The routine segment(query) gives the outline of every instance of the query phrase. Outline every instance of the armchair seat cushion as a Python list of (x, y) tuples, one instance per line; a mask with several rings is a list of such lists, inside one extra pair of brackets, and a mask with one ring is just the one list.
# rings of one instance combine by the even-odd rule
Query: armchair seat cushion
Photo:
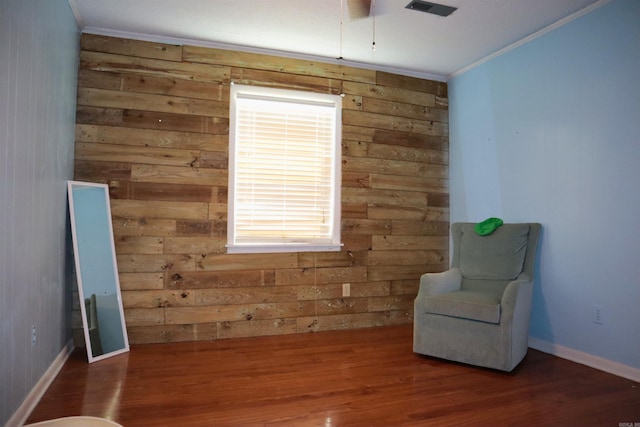
[(425, 299), (425, 312), (447, 316), (467, 319), (489, 323), (499, 324), (501, 311), (500, 305), (501, 295), (492, 294), (494, 293), (461, 290), (438, 295), (427, 296)]

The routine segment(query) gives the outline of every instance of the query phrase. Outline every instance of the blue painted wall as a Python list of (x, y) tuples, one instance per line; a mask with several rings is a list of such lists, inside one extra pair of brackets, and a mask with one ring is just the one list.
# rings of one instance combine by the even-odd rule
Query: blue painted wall
[[(531, 337), (635, 368), (640, 366), (640, 0), (616, 0), (449, 81), (450, 109), (450, 135), (451, 221), (478, 221), (490, 216), (498, 216), (509, 222), (534, 221), (542, 223), (541, 256), (537, 274), (531, 329)], [(593, 323), (594, 306), (601, 308), (602, 324)]]
[[(4, 425), (71, 338), (70, 309), (71, 254), (66, 197), (66, 180), (72, 178), (74, 144), (77, 73), (79, 50), (79, 32), (67, 0), (0, 0), (0, 425)], [(31, 341), (31, 327), (36, 326), (37, 335), (35, 345)]]

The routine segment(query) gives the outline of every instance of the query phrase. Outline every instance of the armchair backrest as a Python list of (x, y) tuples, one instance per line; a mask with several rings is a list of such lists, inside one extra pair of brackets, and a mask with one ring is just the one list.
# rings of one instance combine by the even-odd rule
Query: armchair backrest
[(536, 251), (540, 229), (540, 223), (530, 223), (504, 224), (488, 235), (480, 236), (474, 230), (475, 223), (453, 223), (451, 227), (453, 247), (452, 267), (460, 268), (463, 278), (463, 288), (474, 288), (485, 285), (492, 290), (499, 292), (503, 291), (504, 286), (524, 273), (533, 279)]

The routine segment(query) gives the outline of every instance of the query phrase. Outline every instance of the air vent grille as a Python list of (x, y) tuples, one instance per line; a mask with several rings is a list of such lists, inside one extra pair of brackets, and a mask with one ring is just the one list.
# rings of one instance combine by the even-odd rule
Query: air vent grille
[(444, 17), (448, 16), (458, 8), (435, 3), (433, 3), (421, 0), (412, 0), (405, 8), (409, 9), (429, 13)]

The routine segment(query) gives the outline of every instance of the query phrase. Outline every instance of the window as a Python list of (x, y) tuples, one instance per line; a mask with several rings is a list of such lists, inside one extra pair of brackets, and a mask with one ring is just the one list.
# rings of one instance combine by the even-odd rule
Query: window
[(341, 96), (238, 85), (231, 85), (230, 124), (228, 228), (228, 253), (327, 251), (340, 250), (340, 176)]

